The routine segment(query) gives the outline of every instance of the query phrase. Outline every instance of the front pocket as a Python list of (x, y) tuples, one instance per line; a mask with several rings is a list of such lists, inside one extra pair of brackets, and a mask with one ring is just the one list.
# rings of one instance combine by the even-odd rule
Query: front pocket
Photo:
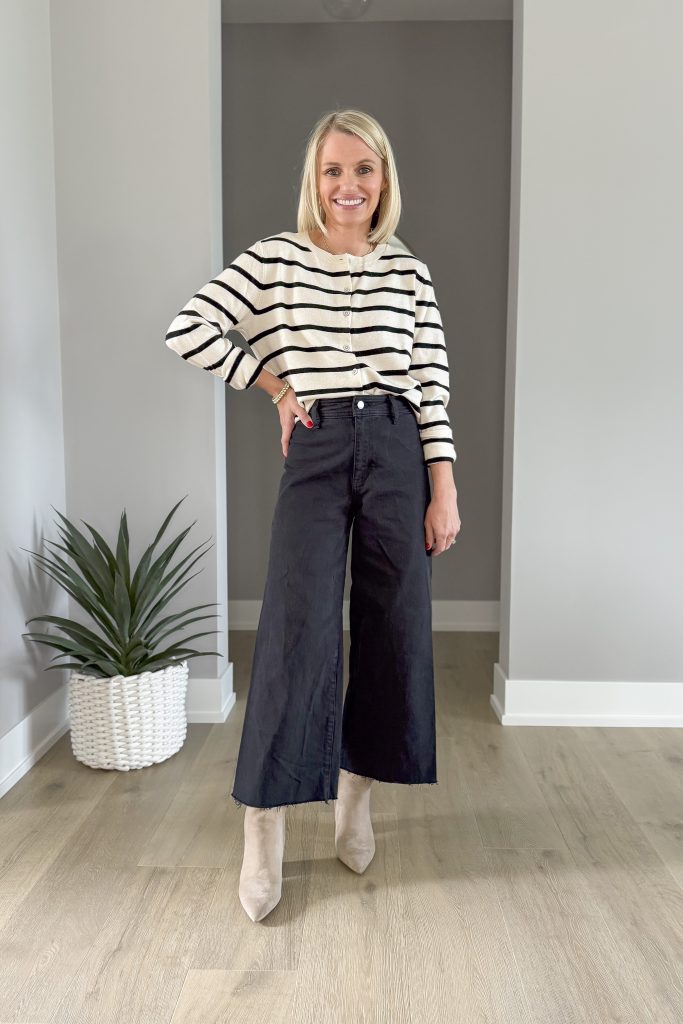
[(296, 420), (289, 441), (288, 452), (283, 465), (288, 466), (292, 458), (299, 453), (305, 453), (312, 443), (312, 439), (306, 435), (312, 435), (315, 431), (315, 427), (307, 427), (303, 421)]
[(419, 428), (415, 417), (412, 413), (409, 415), (399, 415), (392, 427), (393, 434), (400, 445), (409, 451), (422, 453), (422, 447)]

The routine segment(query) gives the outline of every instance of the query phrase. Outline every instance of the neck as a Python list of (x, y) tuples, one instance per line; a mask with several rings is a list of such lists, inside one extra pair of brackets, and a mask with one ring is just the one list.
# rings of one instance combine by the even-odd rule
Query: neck
[(366, 255), (374, 249), (374, 245), (368, 241), (366, 229), (359, 232), (358, 228), (350, 229), (338, 228), (333, 225), (327, 225), (327, 237), (317, 230), (311, 233), (314, 243), (334, 253), (347, 253), (358, 256)]

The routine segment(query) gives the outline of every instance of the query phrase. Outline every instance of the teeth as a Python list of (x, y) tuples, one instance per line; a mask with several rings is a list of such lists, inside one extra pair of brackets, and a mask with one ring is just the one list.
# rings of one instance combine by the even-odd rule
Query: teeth
[(364, 199), (352, 200), (346, 200), (336, 199), (334, 200), (338, 205), (349, 206), (356, 206), (361, 205), (365, 201)]

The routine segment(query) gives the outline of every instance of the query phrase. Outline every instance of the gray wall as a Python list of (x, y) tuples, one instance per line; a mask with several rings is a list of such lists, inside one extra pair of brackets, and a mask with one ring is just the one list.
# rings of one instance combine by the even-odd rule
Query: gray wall
[[(306, 136), (322, 112), (347, 105), (368, 110), (387, 128), (397, 161), (405, 209), (397, 232), (431, 268), (447, 336), (452, 389), (449, 406), (458, 456), (454, 470), (463, 527), (456, 547), (433, 561), (434, 600), (498, 601), (500, 586), (500, 543), (510, 160), (511, 26), (509, 22), (450, 22), (223, 25), (223, 180), (224, 252), (226, 262), (256, 239), (281, 230), (295, 230), (299, 180)], [(227, 388), (229, 587), (231, 599), (260, 600), (266, 571), (270, 524), (282, 462), (279, 419), (263, 391), (239, 393)], [(240, 335), (230, 335), (239, 344), (245, 345)], [(346, 598), (351, 587), (347, 570)]]

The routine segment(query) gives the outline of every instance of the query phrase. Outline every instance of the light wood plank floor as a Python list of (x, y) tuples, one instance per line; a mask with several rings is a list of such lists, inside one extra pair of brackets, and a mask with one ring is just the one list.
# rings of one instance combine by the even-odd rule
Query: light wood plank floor
[(497, 633), (435, 633), (439, 785), (419, 787), (374, 784), (371, 804), (378, 851), (364, 875), (358, 877), (335, 858), (333, 805), (311, 804), (288, 808), (282, 901), (263, 922), (250, 922), (237, 898), (244, 814), (229, 797), (243, 716), (255, 633), (233, 632), (229, 651), (236, 668), (237, 707), (225, 725), (190, 725), (183, 750), (162, 764), (127, 774), (91, 769), (74, 760), (67, 733), (0, 802), (0, 1023), (245, 1024), (258, 1018), (270, 1024), (579, 1024), (680, 1024), (683, 1019), (683, 808), (681, 780), (683, 741), (680, 729), (501, 727), (489, 706), (493, 662), (499, 657)]

